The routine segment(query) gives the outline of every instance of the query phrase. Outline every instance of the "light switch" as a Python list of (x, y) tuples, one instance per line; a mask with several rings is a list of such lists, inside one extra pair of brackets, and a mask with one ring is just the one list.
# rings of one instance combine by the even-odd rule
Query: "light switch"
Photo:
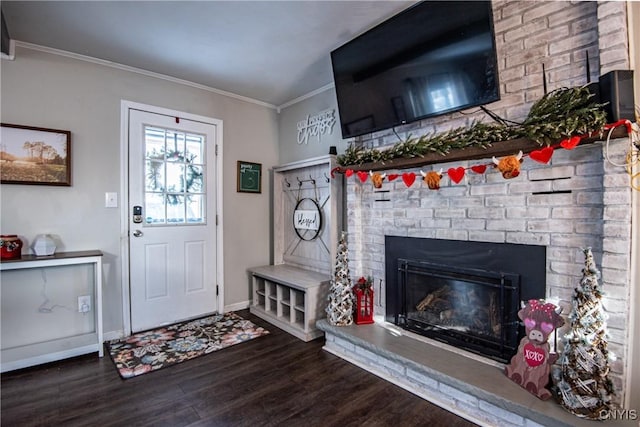
[(106, 192), (105, 195), (105, 207), (108, 208), (116, 208), (118, 207), (117, 194), (116, 192)]

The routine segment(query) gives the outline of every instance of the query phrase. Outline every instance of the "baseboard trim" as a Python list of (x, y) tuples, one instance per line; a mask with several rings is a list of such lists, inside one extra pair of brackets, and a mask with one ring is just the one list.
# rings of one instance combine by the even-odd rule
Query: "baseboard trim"
[(125, 337), (124, 331), (122, 330), (116, 330), (118, 331), (113, 331), (107, 332), (103, 334), (103, 338), (104, 342), (120, 339)]
[(250, 307), (250, 302), (251, 301), (248, 300), (244, 301), (228, 305), (225, 305), (224, 310), (224, 312), (237, 311), (247, 309)]

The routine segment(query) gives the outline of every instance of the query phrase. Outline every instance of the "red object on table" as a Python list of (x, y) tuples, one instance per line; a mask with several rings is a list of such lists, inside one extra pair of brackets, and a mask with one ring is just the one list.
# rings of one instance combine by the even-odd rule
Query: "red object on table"
[(0, 259), (19, 259), (21, 256), (21, 250), (24, 243), (19, 239), (17, 235), (0, 235)]

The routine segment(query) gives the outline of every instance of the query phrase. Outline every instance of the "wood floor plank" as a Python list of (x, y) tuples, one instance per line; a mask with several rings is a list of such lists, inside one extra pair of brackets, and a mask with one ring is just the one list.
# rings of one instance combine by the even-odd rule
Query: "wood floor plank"
[(237, 313), (268, 330), (270, 334), (208, 355), (127, 380), (121, 380), (110, 357), (99, 358), (89, 355), (2, 374), (0, 380), (2, 426), (86, 426), (90, 425), (115, 426), (129, 425), (144, 426), (305, 426), (425, 426), (467, 427), (474, 425), (323, 350), (323, 338), (305, 343), (243, 310)]

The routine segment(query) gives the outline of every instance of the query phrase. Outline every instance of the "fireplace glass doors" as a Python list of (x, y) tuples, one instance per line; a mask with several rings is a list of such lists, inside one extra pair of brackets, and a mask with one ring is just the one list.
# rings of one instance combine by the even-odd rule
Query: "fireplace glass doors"
[(520, 324), (517, 314), (521, 301), (544, 298), (546, 289), (546, 247), (535, 245), (489, 242), (465, 241), (397, 236), (385, 236), (385, 320), (405, 329), (505, 363), (516, 353), (519, 341), (524, 335), (524, 329)]
[(507, 362), (518, 346), (518, 321), (517, 314), (520, 297), (520, 277), (516, 274), (442, 265), (412, 260), (398, 259), (398, 279), (401, 302), (396, 323), (404, 328), (467, 350), (485, 355), (501, 362)]

